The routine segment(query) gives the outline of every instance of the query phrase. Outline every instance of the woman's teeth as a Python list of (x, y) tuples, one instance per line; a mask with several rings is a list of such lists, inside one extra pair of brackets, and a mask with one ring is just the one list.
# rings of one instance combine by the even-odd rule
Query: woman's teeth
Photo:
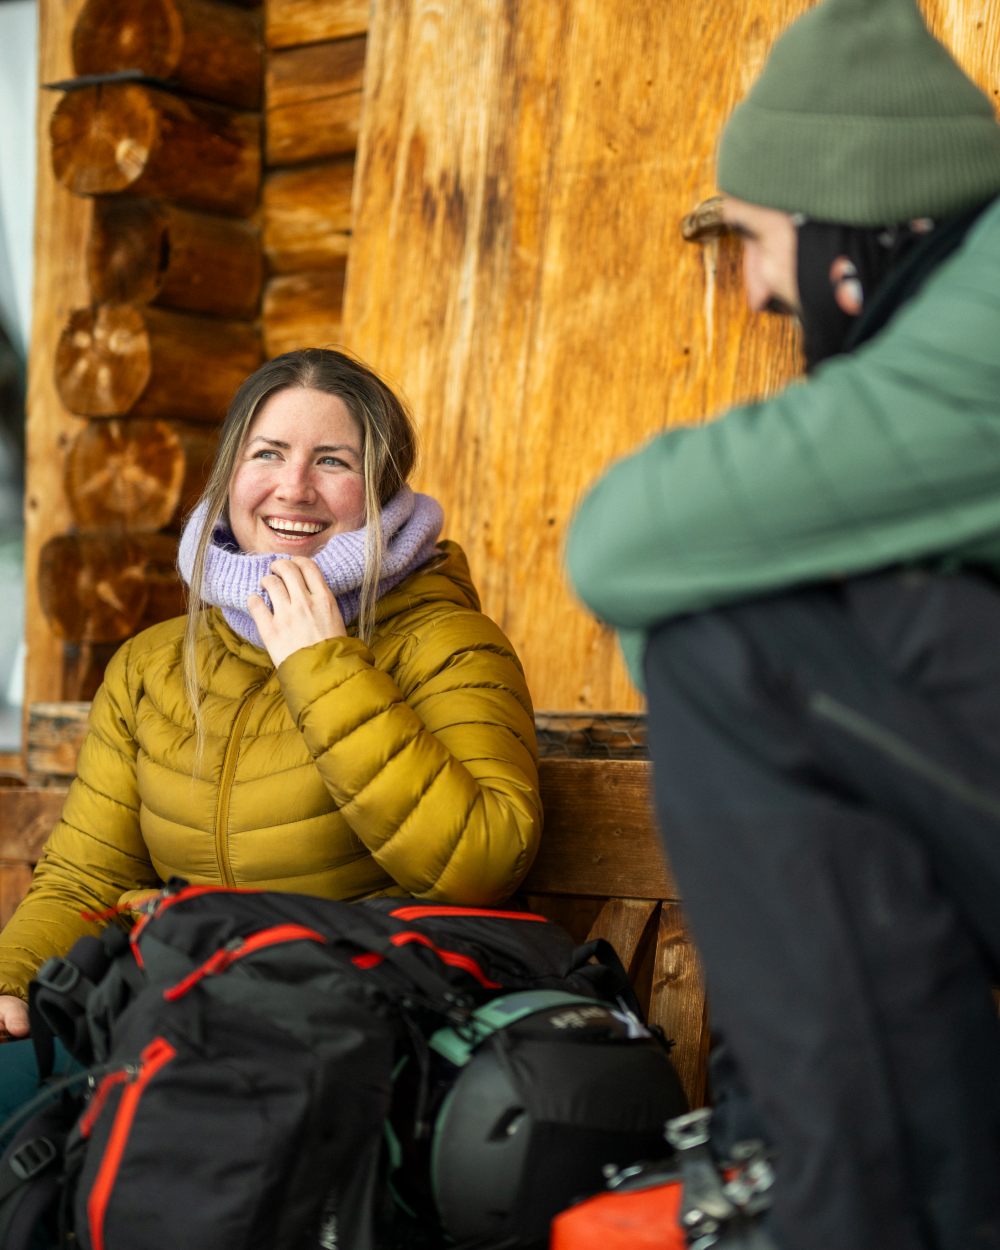
[(314, 522), (265, 519), (265, 524), (274, 532), (278, 534), (289, 534), (312, 535), (317, 534), (327, 527), (323, 524)]

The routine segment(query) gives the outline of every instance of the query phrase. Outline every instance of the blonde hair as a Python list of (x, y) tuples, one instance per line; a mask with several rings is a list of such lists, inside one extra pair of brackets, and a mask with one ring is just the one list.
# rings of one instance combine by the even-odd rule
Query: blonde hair
[(245, 380), (235, 394), (222, 427), (219, 444), (202, 500), (208, 507), (195, 550), (189, 592), (183, 659), (185, 692), (195, 717), (198, 748), (202, 741), (201, 702), (203, 689), (198, 664), (198, 643), (205, 625), (202, 590), (207, 553), (217, 523), (228, 516), (228, 497), (239, 456), (261, 404), (277, 392), (293, 387), (317, 390), (341, 398), (361, 431), (365, 518), (365, 570), (361, 588), (357, 635), (370, 642), (384, 553), (381, 508), (404, 486), (416, 460), (416, 438), (407, 407), (370, 368), (338, 350), (311, 348), (286, 353), (267, 362)]

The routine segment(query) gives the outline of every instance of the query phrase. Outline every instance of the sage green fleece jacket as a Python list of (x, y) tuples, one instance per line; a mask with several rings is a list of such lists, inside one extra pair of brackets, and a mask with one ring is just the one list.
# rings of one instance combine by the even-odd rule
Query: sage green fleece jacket
[(567, 559), (570, 580), (587, 607), (618, 630), (634, 678), (639, 682), (646, 631), (672, 618), (800, 585), (906, 563), (985, 564), (1000, 568), (1000, 203), (997, 199), (977, 220), (961, 246), (874, 338), (849, 355), (836, 357), (771, 399), (735, 408), (705, 426), (668, 431), (610, 469), (587, 494), (568, 532)]

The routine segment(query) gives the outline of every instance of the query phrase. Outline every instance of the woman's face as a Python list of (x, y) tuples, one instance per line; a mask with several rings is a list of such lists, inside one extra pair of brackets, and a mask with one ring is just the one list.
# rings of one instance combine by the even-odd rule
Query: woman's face
[(230, 528), (242, 552), (314, 556), (333, 535), (361, 528), (365, 522), (361, 430), (342, 400), (325, 392), (294, 386), (270, 395), (255, 415), (237, 460), (228, 495)]

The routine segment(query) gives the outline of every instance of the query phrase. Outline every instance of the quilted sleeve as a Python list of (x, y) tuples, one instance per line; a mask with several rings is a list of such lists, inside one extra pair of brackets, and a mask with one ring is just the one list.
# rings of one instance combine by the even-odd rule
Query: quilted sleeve
[(0, 992), (26, 996), (27, 985), (42, 962), (52, 955), (65, 953), (80, 935), (99, 932), (107, 922), (84, 919), (83, 913), (103, 912), (117, 904), (124, 891), (160, 885), (139, 834), (134, 709), (128, 678), (128, 643), (113, 658), (92, 706), (88, 733), (78, 760), (78, 771), (67, 796), (61, 816), (49, 838), (35, 872), (31, 888), (0, 936)]
[(533, 713), (521, 666), (500, 629), (478, 612), (445, 611), (423, 625), (392, 674), (376, 668), (370, 649), (355, 639), (335, 639), (289, 655), (278, 671), (288, 706), (329, 789), (355, 833), (391, 877), (410, 894), (471, 904), (495, 901), (514, 891), (533, 860), (541, 825)]

